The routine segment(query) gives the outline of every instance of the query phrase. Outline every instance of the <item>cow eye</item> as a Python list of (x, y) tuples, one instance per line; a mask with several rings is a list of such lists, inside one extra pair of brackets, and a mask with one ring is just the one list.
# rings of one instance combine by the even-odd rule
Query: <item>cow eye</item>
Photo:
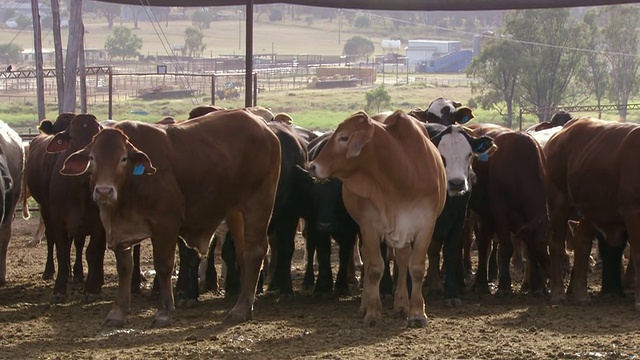
[(339, 136), (337, 140), (340, 142), (347, 142), (349, 138), (350, 137), (346, 136), (342, 135), (344, 136)]
[(126, 163), (128, 161), (128, 157), (124, 156), (123, 158), (122, 156), (121, 163)]
[(90, 155), (89, 158), (90, 161), (94, 161), (94, 156), (92, 155)]

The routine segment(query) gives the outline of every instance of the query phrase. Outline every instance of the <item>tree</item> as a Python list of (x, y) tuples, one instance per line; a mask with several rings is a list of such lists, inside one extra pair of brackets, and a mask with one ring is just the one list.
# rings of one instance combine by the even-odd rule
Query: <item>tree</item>
[(7, 64), (11, 64), (13, 62), (17, 62), (21, 60), (21, 53), (23, 49), (20, 45), (13, 43), (6, 43), (4, 44), (0, 44), (0, 60), (4, 65), (1, 69), (3, 71)]
[[(517, 10), (506, 17), (505, 28), (506, 33), (512, 35), (513, 39), (522, 42), (522, 51), (513, 61), (519, 62), (524, 69), (520, 79), (520, 89), (523, 103), (540, 109), (556, 107), (566, 99), (568, 86), (576, 75), (578, 67), (582, 60), (583, 52), (570, 50), (585, 47), (584, 24), (578, 21), (572, 17), (569, 9)], [(541, 111), (538, 115), (540, 121), (548, 120), (551, 114), (547, 111)]]
[(618, 111), (621, 121), (626, 121), (627, 111), (626, 106), (631, 96), (637, 94), (640, 86), (640, 80), (638, 76), (638, 70), (640, 63), (638, 55), (640, 36), (640, 9), (635, 6), (612, 6), (604, 9), (602, 15), (607, 20), (602, 30), (604, 39), (603, 47), (611, 73), (611, 84), (608, 97), (620, 107)]
[[(609, 73), (606, 62), (606, 58), (598, 50), (601, 46), (604, 40), (598, 24), (599, 18), (598, 12), (594, 10), (590, 10), (585, 13), (583, 20), (587, 27), (587, 49), (594, 51), (585, 57), (585, 63), (581, 68), (577, 75), (577, 81), (581, 88), (586, 89), (589, 93), (588, 95), (595, 97), (598, 106), (600, 106), (602, 101), (609, 87)], [(602, 110), (598, 109), (598, 118), (602, 118)]]
[(284, 18), (282, 11), (279, 9), (273, 9), (269, 14), (269, 21), (273, 22), (278, 21), (282, 21)]
[(197, 28), (192, 26), (185, 29), (185, 44), (184, 48), (187, 55), (190, 56), (196, 56), (202, 53), (206, 46), (203, 42), (204, 34)]
[(360, 28), (367, 29), (371, 27), (371, 22), (368, 16), (359, 16), (355, 19), (354, 23), (354, 27), (356, 28)]
[(343, 50), (343, 54), (347, 55), (360, 56), (366, 57), (374, 53), (375, 47), (372, 41), (363, 37), (359, 36), (354, 36), (346, 41)]
[(380, 86), (372, 90), (365, 93), (365, 97), (366, 103), (365, 110), (369, 113), (379, 113), (382, 108), (386, 108), (390, 106), (391, 102), (391, 98), (389, 94), (385, 89), (384, 85), (380, 85)]
[(142, 39), (132, 33), (131, 29), (121, 26), (117, 26), (113, 28), (112, 33), (107, 37), (104, 48), (110, 58), (117, 57), (122, 57), (122, 59), (139, 55), (139, 51), (142, 47)]
[(503, 116), (506, 126), (511, 127), (513, 122), (515, 97), (518, 89), (517, 85), (524, 69), (519, 61), (514, 61), (522, 51), (521, 44), (501, 39), (487, 40), (480, 54), (474, 58), (467, 70), (467, 76), (483, 80), (472, 84), (472, 93), (482, 93), (476, 99), (484, 109), (494, 109)]
[(121, 5), (112, 3), (100, 2), (96, 2), (96, 6), (98, 10), (98, 13), (102, 14), (106, 18), (108, 22), (108, 28), (111, 30), (114, 24), (114, 20), (120, 16), (121, 12)]
[(198, 10), (193, 13), (192, 21), (193, 25), (197, 26), (200, 30), (210, 28), (210, 25), (213, 20), (213, 17), (211, 12), (203, 10)]

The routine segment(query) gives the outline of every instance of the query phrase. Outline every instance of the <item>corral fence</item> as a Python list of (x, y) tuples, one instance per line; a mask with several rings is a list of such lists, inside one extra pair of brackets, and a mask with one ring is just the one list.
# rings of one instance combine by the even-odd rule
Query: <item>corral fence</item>
[(549, 120), (553, 115), (559, 111), (576, 112), (598, 112), (616, 110), (616, 111), (624, 109), (629, 110), (640, 110), (640, 104), (625, 104), (621, 105), (611, 104), (606, 105), (591, 105), (569, 106), (550, 107), (542, 108), (521, 108), (519, 114), (519, 130), (522, 130), (523, 119), (523, 115), (535, 115), (543, 119)]

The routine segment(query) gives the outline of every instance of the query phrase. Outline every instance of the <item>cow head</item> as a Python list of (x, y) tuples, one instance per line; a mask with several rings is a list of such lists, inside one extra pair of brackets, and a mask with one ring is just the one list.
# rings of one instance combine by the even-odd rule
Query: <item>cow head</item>
[(470, 129), (460, 125), (450, 125), (431, 139), (438, 149), (443, 159), (445, 166), (447, 181), (447, 190), (449, 196), (455, 196), (462, 195), (468, 192), (473, 181), (470, 180), (471, 172), (471, 164), (475, 155), (486, 154), (495, 147), (493, 139), (487, 136), (475, 137)]
[(341, 123), (330, 137), (325, 146), (320, 152), (314, 161), (310, 162), (308, 170), (311, 175), (319, 179), (325, 179), (329, 177), (347, 177), (357, 169), (359, 161), (355, 158), (361, 159), (369, 157), (371, 153), (367, 146), (373, 137), (375, 126), (372, 119), (364, 112), (360, 111), (352, 115)]
[(102, 130), (94, 137), (92, 142), (84, 148), (71, 154), (65, 161), (60, 173), (64, 175), (75, 176), (87, 173), (91, 175), (90, 185), (92, 192), (93, 200), (100, 205), (113, 206), (118, 200), (118, 195), (126, 181), (133, 175), (149, 175), (154, 174), (156, 170), (148, 156), (130, 143), (128, 137), (118, 128), (107, 128)]
[(447, 126), (455, 124), (464, 124), (474, 118), (474, 116), (470, 108), (466, 107), (462, 107), (460, 103), (444, 98), (439, 98), (431, 102), (428, 109), (425, 111), (418, 109), (414, 110), (409, 114), (424, 122), (437, 123)]
[(82, 148), (91, 142), (93, 136), (99, 132), (100, 127), (95, 116), (90, 114), (77, 114), (79, 115), (74, 115), (68, 126), (62, 131), (55, 134), (53, 138), (49, 143), (46, 150), (49, 153), (63, 152), (68, 150), (75, 151)]
[(53, 135), (62, 131), (66, 130), (75, 116), (75, 113), (63, 113), (58, 116), (54, 122), (48, 119), (43, 119), (38, 126), (39, 131), (44, 134)]

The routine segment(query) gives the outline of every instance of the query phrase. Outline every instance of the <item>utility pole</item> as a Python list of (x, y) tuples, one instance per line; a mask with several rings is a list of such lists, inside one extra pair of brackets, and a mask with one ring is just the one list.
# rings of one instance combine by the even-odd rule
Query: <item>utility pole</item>
[(51, 0), (51, 7), (53, 23), (54, 52), (55, 58), (56, 80), (58, 102), (59, 106), (58, 108), (59, 114), (62, 113), (62, 104), (64, 104), (64, 71), (62, 43), (60, 26), (61, 22), (60, 17), (60, 13), (59, 0)]
[(63, 111), (66, 112), (75, 112), (76, 106), (76, 75), (78, 67), (78, 55), (82, 38), (82, 33), (83, 29), (82, 24), (82, 0), (71, 0), (70, 6), (71, 10), (70, 15), (69, 32), (65, 71), (65, 81)]
[(31, 0), (34, 35), (34, 51), (36, 70), (36, 84), (38, 107), (38, 123), (46, 117), (45, 112), (44, 87), (43, 57), (42, 48), (41, 27), (39, 9), (38, 0)]

